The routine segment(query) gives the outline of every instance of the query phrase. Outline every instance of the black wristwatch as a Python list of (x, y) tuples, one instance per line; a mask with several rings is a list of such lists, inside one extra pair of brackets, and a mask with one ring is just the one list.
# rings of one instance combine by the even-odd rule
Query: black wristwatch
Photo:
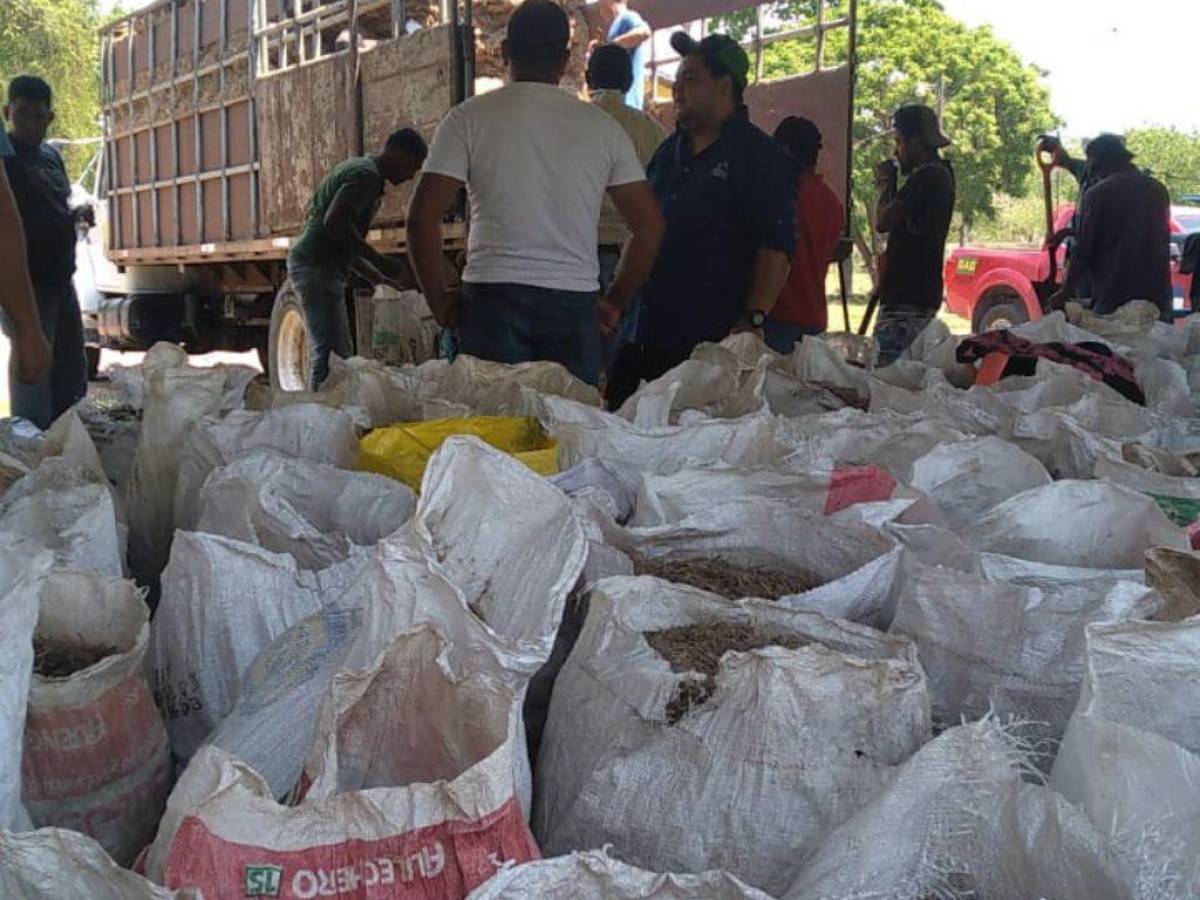
[(759, 329), (764, 327), (766, 320), (766, 314), (759, 310), (754, 310), (745, 312), (743, 319), (754, 328)]

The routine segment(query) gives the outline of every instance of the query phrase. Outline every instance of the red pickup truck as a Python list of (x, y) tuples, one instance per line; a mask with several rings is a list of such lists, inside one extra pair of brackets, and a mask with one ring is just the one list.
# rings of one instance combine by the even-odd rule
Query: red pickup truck
[[(1049, 256), (1044, 246), (1039, 248), (962, 247), (953, 250), (945, 265), (946, 304), (949, 311), (970, 320), (975, 332), (1004, 328), (1040, 318), (1043, 313), (1033, 284), (1047, 280), (1050, 268)], [(1191, 277), (1178, 273), (1178, 249), (1189, 234), (1200, 231), (1200, 207), (1173, 207), (1171, 226), (1173, 283), (1176, 310), (1190, 309), (1189, 292)], [(1056, 230), (1069, 227), (1075, 206), (1067, 204), (1059, 208), (1055, 217)], [(1059, 247), (1057, 281), (1062, 281), (1066, 249)]]

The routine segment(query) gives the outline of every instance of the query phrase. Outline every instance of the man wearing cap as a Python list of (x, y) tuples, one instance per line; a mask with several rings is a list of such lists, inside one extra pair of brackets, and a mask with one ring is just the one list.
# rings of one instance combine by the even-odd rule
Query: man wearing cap
[(797, 236), (788, 279), (767, 319), (764, 331), (766, 343), (779, 353), (790, 353), (801, 336), (823, 334), (827, 327), (828, 311), (825, 286), (828, 267), (838, 253), (845, 222), (845, 213), (839, 197), (816, 170), (822, 139), (819, 129), (810, 119), (788, 115), (778, 126), (772, 138), (788, 152), (798, 169), (796, 211)]
[[(943, 299), (943, 269), (946, 241), (955, 202), (955, 177), (949, 164), (938, 151), (951, 143), (942, 132), (933, 109), (922, 105), (900, 107), (894, 115), (895, 160), (886, 160), (876, 168), (877, 203), (875, 228), (889, 237), (882, 264), (879, 291), (879, 315), (875, 331), (879, 365), (886, 366), (896, 361), (935, 317)], [(898, 187), (897, 163), (906, 180), (902, 188)]]
[(672, 45), (682, 57), (673, 89), (678, 128), (656, 152), (649, 166), (649, 179), (666, 217), (666, 232), (656, 264), (643, 292), (636, 338), (619, 352), (608, 388), (608, 404), (615, 409), (645, 380), (655, 379), (688, 358), (698, 343), (722, 340), (733, 332), (751, 331), (759, 334), (785, 283), (796, 238), (794, 202), (796, 194), (794, 165), (778, 145), (750, 123), (744, 103), (750, 62), (741, 47), (728, 36), (713, 34), (699, 42), (681, 31), (672, 37)]
[[(500, 89), (471, 99), (452, 109), (440, 124), (408, 211), (407, 227), (412, 265), (434, 316), (443, 327), (457, 324), (461, 353), (502, 363), (542, 360), (558, 362), (584, 381), (597, 385), (601, 368), (601, 329), (611, 332), (650, 272), (663, 231), (662, 217), (633, 144), (613, 116), (559, 88), (569, 60), (570, 21), (554, 0), (525, 0), (510, 17), (502, 52), (509, 69), (509, 83)], [(471, 221), (461, 303), (447, 292), (442, 259), (441, 222), (465, 184), (470, 205)], [(606, 192), (631, 233), (612, 281), (603, 297), (598, 295), (597, 225)]]
[(1157, 304), (1162, 322), (1173, 319), (1173, 299), (1169, 255), (1170, 233), (1170, 195), (1164, 186), (1132, 165), (1134, 157), (1118, 135), (1101, 135), (1089, 143), (1085, 154), (1095, 182), (1081, 200), (1078, 231), (1064, 284), (1048, 303), (1052, 309), (1059, 309), (1076, 294), (1080, 279), (1090, 276), (1094, 313), (1109, 315), (1131, 300), (1144, 299)]

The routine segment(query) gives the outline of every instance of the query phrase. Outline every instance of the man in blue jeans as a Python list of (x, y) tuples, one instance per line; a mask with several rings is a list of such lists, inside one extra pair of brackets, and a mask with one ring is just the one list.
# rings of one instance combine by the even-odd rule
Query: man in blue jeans
[(71, 185), (60, 153), (44, 141), (53, 116), (51, 87), (37, 76), (19, 76), (10, 83), (5, 114), (10, 126), (8, 134), (14, 153), (4, 159), (5, 170), (24, 226), (29, 274), (43, 333), (52, 351), (50, 374), (30, 384), (14, 378), (10, 383), (11, 412), (44, 429), (87, 394), (87, 368), (80, 311), (74, 287), (76, 228), (82, 212), (70, 206)]
[[(559, 88), (569, 60), (570, 23), (563, 9), (552, 0), (527, 0), (511, 16), (502, 49), (511, 78), (504, 88), (473, 98), (451, 110), (436, 131), (429, 157), (411, 202), (407, 222), (411, 261), (416, 277), (439, 325), (458, 325), (461, 353), (506, 364), (545, 359), (560, 363), (580, 379), (597, 385), (601, 366), (601, 330), (611, 332), (652, 268), (664, 225), (631, 141), (613, 116)], [(442, 261), (441, 221), (465, 184), (470, 204), (471, 226), (461, 303), (447, 292)], [(604, 298), (598, 295), (597, 223), (606, 191), (631, 234), (614, 279)]]
[(311, 388), (315, 390), (328, 377), (330, 352), (346, 358), (352, 354), (352, 342), (345, 295), (347, 280), (352, 269), (373, 284), (388, 283), (398, 287), (412, 286), (404, 263), (384, 257), (367, 242), (366, 235), (382, 201), (385, 183), (397, 185), (412, 179), (420, 168), (428, 151), (422, 137), (409, 128), (392, 133), (380, 154), (348, 159), (335, 167), (316, 190), (308, 210), (305, 228), (290, 252), (287, 264), (289, 278), (301, 301), (310, 341), (309, 353)]

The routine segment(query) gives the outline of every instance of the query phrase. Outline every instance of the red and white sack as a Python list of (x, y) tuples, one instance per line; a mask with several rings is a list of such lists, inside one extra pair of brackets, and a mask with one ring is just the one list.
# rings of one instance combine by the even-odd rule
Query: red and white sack
[(149, 637), (148, 610), (133, 582), (53, 569), (36, 584), (40, 612), (34, 638), (112, 648), (115, 652), (96, 663), (64, 678), (33, 675), (26, 720), (22, 780), (24, 802), (35, 825), (71, 828), (94, 837), (117, 862), (128, 866), (152, 837), (170, 789), (171, 766), (165, 727), (141, 671)]
[(507, 863), (538, 859), (539, 853), (522, 814), (513, 779), (514, 748), (509, 689), (482, 675), (456, 678), (444, 662), (445, 642), (432, 627), (399, 636), (371, 669), (337, 675), (323, 709), (321, 733), (313, 750), (315, 778), (305, 802), (290, 808), (276, 804), (265, 781), (223, 751), (207, 745), (196, 756), (181, 780), (147, 862), (148, 873), (170, 887), (197, 887), (210, 897), (268, 896), (306, 899), (318, 896), (461, 899)]
[(783, 501), (810, 512), (831, 515), (854, 504), (885, 501), (912, 493), (899, 486), (895, 478), (881, 468), (872, 466), (835, 468), (831, 470), (800, 473), (778, 468), (745, 469), (713, 464), (662, 475), (651, 473), (643, 475), (628, 523), (629, 527), (647, 527), (677, 522), (691, 515), (711, 510), (715, 505), (737, 499), (757, 499)]
[(47, 828), (15, 835), (0, 828), (0, 896), (23, 900), (63, 900), (68, 897), (83, 900), (204, 900), (198, 893), (191, 891), (172, 891), (155, 884), (140, 875), (118, 866), (95, 841), (85, 835), (67, 829)]
[[(432, 457), (426, 471), (417, 517), (409, 526), (374, 547), (363, 570), (312, 619), (299, 622), (263, 649), (242, 680), (235, 709), (213, 739), (230, 751), (242, 751), (279, 796), (292, 788), (306, 759), (317, 710), (304, 702), (330, 676), (330, 659), (339, 658), (347, 669), (370, 667), (395, 636), (422, 624), (433, 624), (450, 642), (449, 661), (461, 678), (482, 670), (514, 687), (519, 712), (528, 682), (550, 658), (567, 596), (581, 574), (588, 546), (566, 496), (547, 481), (507, 455), (474, 438), (458, 437), (449, 439)], [(523, 803), (531, 804), (532, 778), (522, 736), (513, 774)]]
[(785, 571), (802, 570), (816, 576), (823, 583), (811, 590), (777, 599), (783, 605), (884, 628), (890, 623), (894, 609), (894, 587), (902, 550), (877, 528), (852, 521), (842, 521), (804, 509), (793, 501), (752, 498), (731, 499), (668, 525), (624, 530), (627, 553), (649, 559), (717, 558), (739, 566), (758, 566)]
[(567, 896), (577, 900), (770, 900), (767, 895), (725, 872), (711, 871), (698, 874), (659, 874), (632, 866), (611, 857), (606, 850), (602, 849), (516, 865), (500, 872), (470, 895), (468, 900), (556, 900)]
[[(538, 760), (534, 829), (546, 854), (560, 854), (610, 844), (623, 860), (653, 871), (688, 873), (720, 868), (774, 895), (786, 889), (826, 833), (866, 803), (930, 736), (928, 693), (913, 643), (865, 627), (763, 601), (730, 601), (706, 592), (647, 577), (603, 580), (591, 594), (591, 607), (576, 646), (558, 676)], [(644, 632), (710, 622), (755, 626), (803, 644), (796, 651), (777, 646), (724, 654), (712, 696), (672, 720), (667, 711), (678, 690), (698, 678), (694, 672), (675, 672), (645, 638)]]

